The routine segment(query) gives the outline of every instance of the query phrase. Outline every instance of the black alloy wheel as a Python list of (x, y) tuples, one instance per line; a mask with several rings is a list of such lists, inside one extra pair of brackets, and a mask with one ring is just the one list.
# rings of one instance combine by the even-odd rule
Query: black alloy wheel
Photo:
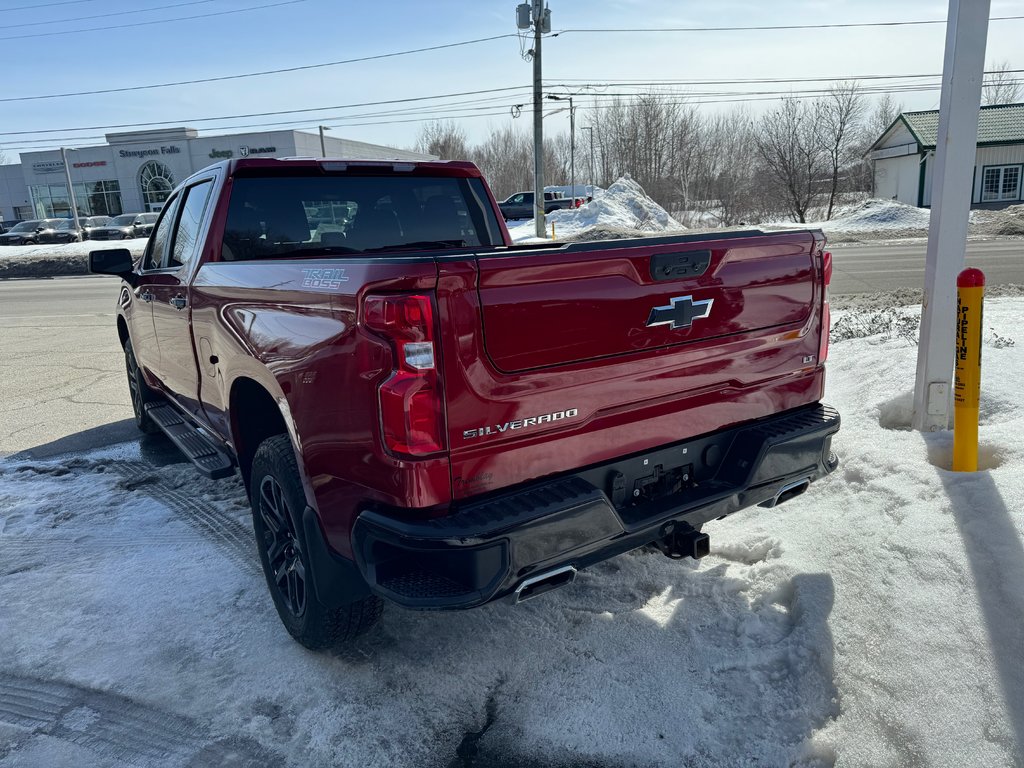
[[(293, 638), (312, 651), (335, 647), (368, 631), (380, 618), (383, 607), (380, 597), (367, 593), (363, 581), (349, 583), (334, 573), (324, 580), (324, 575), (314, 572), (316, 560), (310, 554), (316, 544), (309, 544), (307, 530), (302, 523), (306, 508), (306, 498), (295, 454), (288, 435), (280, 433), (261, 442), (252, 461), (249, 488), (253, 527), (262, 568), (273, 602), (283, 625)], [(339, 601), (335, 598), (352, 595)], [(324, 604), (325, 596), (331, 604)]]
[(259, 483), (259, 512), (263, 525), (262, 546), (272, 574), (273, 582), (281, 602), (295, 618), (301, 618), (305, 612), (307, 599), (306, 569), (303, 563), (300, 543), (296, 534), (292, 516), (280, 484), (273, 476), (267, 474)]
[(146, 384), (139, 366), (134, 354), (130, 339), (125, 342), (124, 348), (129, 392), (137, 428), (145, 434), (155, 433), (159, 428), (145, 410), (145, 404), (156, 400), (157, 396)]

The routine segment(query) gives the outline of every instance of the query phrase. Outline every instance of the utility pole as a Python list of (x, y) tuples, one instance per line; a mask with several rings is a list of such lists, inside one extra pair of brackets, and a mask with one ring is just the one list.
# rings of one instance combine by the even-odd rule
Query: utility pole
[(918, 353), (912, 426), (925, 432), (948, 429), (951, 382), (955, 351), (955, 281), (964, 264), (966, 241), (976, 153), (979, 110), (990, 5), (990, 0), (949, 0), (945, 47), (926, 262), (925, 288)]
[(550, 31), (550, 10), (544, 7), (544, 0), (533, 0), (532, 11), (532, 21), (534, 32), (533, 65), (533, 109), (534, 131), (534, 205), (535, 235), (539, 238), (546, 238), (546, 228), (544, 204), (543, 97), (542, 88), (542, 59), (541, 54), (542, 34)]
[(325, 130), (329, 130), (329, 128), (323, 125), (319, 125), (319, 134), (321, 150), (321, 157), (326, 158), (327, 156), (325, 146)]
[(76, 201), (70, 174), (70, 168), (67, 157), (67, 152), (65, 148), (61, 146), (60, 151), (65, 173), (66, 182), (68, 190), (69, 202), (76, 232), (82, 237), (82, 233), (80, 227)]

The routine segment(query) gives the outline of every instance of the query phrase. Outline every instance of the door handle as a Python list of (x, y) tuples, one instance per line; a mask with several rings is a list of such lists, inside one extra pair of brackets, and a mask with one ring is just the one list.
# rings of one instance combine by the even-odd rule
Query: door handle
[(181, 310), (185, 308), (187, 304), (187, 300), (184, 296), (175, 296), (169, 299), (169, 303), (173, 306), (178, 310)]
[(140, 299), (146, 302), (151, 302), (155, 299), (155, 295), (148, 291), (144, 290), (138, 294)]

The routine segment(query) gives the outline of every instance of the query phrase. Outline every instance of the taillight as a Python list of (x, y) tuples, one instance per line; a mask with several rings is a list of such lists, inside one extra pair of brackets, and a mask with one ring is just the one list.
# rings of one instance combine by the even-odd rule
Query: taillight
[(363, 320), (366, 327), (385, 337), (391, 342), (395, 363), (393, 374), (378, 388), (383, 437), (388, 450), (394, 453), (421, 456), (443, 451), (445, 447), (441, 394), (436, 365), (434, 314), (431, 298), (425, 295), (366, 296), (363, 309)]
[(830, 251), (822, 251), (822, 268), (824, 287), (824, 293), (822, 311), (822, 327), (819, 348), (818, 363), (822, 364), (827, 360), (829, 346), (830, 326), (829, 288), (833, 271), (833, 258)]

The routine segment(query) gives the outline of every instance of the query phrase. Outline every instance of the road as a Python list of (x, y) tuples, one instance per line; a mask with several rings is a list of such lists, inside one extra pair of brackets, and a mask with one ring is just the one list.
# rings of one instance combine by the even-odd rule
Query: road
[[(124, 375), (123, 359), (113, 323), (117, 280), (99, 277), (0, 281), (0, 385), (4, 417), (0, 422), (0, 456), (21, 452), (40, 457), (132, 439), (136, 436)], [(898, 244), (834, 246), (833, 295), (881, 291), (897, 287), (920, 287), (923, 283), (925, 241)], [(1024, 240), (972, 241), (968, 246), (968, 263), (984, 270), (990, 284), (1011, 282), (1024, 283)]]
[(3, 418), (0, 422), (0, 456), (30, 449), (35, 457), (130, 439), (136, 434), (128, 420), (132, 415), (126, 387), (123, 359), (114, 324), (114, 310), (118, 281), (112, 278), (80, 277), (39, 280), (0, 281), (0, 384)]
[[(834, 258), (834, 268), (831, 289), (834, 295), (875, 292), (901, 287), (919, 288), (923, 287), (926, 242), (922, 239), (909, 243), (866, 245), (847, 245), (839, 244), (830, 247)], [(1013, 283), (1024, 283), (1024, 240), (997, 240), (968, 242), (966, 264), (981, 269), (986, 275), (988, 284)]]

